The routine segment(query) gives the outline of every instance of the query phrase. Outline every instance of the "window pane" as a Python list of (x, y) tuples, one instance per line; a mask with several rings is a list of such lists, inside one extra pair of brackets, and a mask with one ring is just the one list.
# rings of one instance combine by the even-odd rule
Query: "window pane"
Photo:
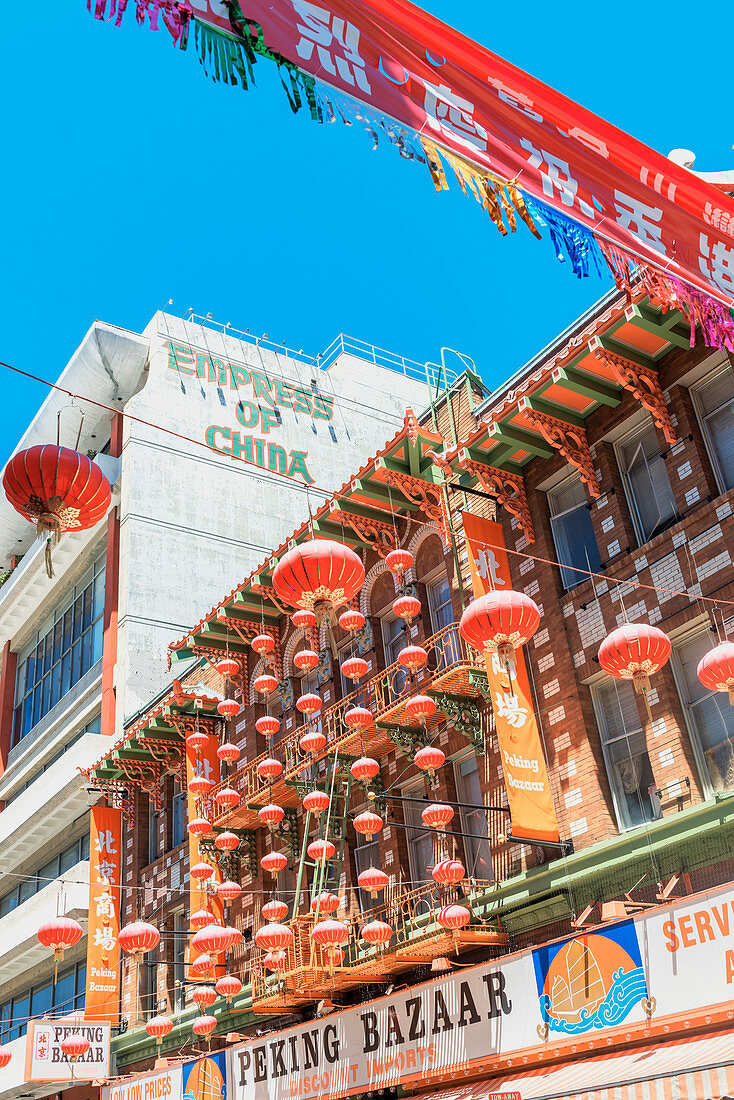
[(21, 881), (19, 888), (19, 897), (21, 903), (34, 895), (37, 891), (37, 885), (35, 876), (22, 882)]
[[(493, 880), (491, 852), (488, 839), (487, 815), (482, 809), (470, 809), (465, 807), (460, 809), (461, 830), (468, 835), (463, 838), (467, 875), (481, 880)], [(483, 802), (476, 756), (458, 762), (455, 769), (459, 802), (481, 806)]]
[(725, 489), (730, 489), (734, 484), (734, 401), (730, 401), (726, 406), (708, 416), (705, 420), (705, 425), (709, 441), (715, 456), (717, 466)]
[[(586, 505), (585, 492), (579, 480), (549, 496), (551, 515), (551, 525), (558, 561), (564, 566), (575, 566), (586, 571), (598, 571), (601, 561), (590, 512)], [(572, 568), (563, 568), (560, 574), (565, 588), (570, 588), (586, 579), (586, 573), (575, 572)], [(582, 500), (572, 499), (580, 495)]]
[(625, 477), (644, 542), (647, 541), (677, 519), (677, 511), (664, 460), (660, 453), (660, 445), (653, 427), (648, 428), (622, 447)]
[(59, 871), (59, 857), (57, 856), (45, 863), (38, 871), (39, 889), (43, 889), (50, 881), (57, 878)]
[(57, 1010), (69, 1012), (73, 1009), (73, 1005), (75, 992), (75, 968), (71, 967), (59, 973), (54, 992), (54, 1005)]
[(89, 859), (89, 835), (86, 831), (81, 837), (80, 852), (80, 859), (85, 860)]
[(18, 892), (16, 887), (13, 891), (5, 895), (0, 901), (0, 917), (6, 916), (10, 912), (18, 906)]
[(61, 853), (60, 860), (60, 872), (63, 873), (75, 865), (78, 861), (78, 851), (79, 847), (78, 842), (68, 847)]
[(32, 1004), (31, 1011), (33, 1016), (41, 1016), (49, 1013), (52, 1007), (52, 981), (32, 989)]
[(13, 998), (10, 1038), (16, 1038), (26, 1033), (27, 1020), (29, 1015), (30, 999), (30, 994), (26, 993), (18, 997)]
[[(396, 663), (399, 652), (408, 644), (407, 638), (402, 618), (383, 621), (383, 637), (385, 652), (385, 666)], [(395, 696), (401, 694), (405, 689), (408, 677), (405, 669), (399, 668), (394, 671), (390, 683), (391, 692)]]
[(659, 818), (662, 813), (639, 715), (633, 685), (627, 681), (615, 682), (599, 688), (596, 693), (601, 719), (600, 729), (609, 779), (619, 808), (621, 827), (628, 828)]
[[(371, 867), (380, 867), (379, 841), (375, 840), (368, 842), (361, 835), (354, 851), (355, 864), (357, 876), (363, 871)], [(371, 898), (369, 892), (358, 889), (361, 910), (365, 911), (375, 907), (379, 902), (375, 899)]]
[(676, 648), (676, 658), (683, 674), (684, 686), (684, 703), (698, 738), (712, 788), (716, 792), (734, 788), (734, 709), (729, 705), (727, 693), (711, 693), (701, 684), (696, 673), (697, 666), (702, 656), (714, 646), (715, 642), (711, 634), (707, 631)]
[[(434, 833), (423, 825), (421, 817), (421, 811), (424, 807), (418, 802), (403, 802), (403, 809), (405, 822), (409, 827), (406, 831), (406, 839), (408, 844), (411, 878), (414, 888), (421, 882), (432, 881), (431, 870), (435, 863), (433, 851), (433, 845)], [(404, 796), (414, 798), (419, 797), (415, 790), (409, 790)]]
[(431, 585), (428, 592), (432, 626), (433, 632), (436, 633), (448, 626), (454, 621), (453, 609), (451, 599), (451, 591), (448, 579), (443, 579)]

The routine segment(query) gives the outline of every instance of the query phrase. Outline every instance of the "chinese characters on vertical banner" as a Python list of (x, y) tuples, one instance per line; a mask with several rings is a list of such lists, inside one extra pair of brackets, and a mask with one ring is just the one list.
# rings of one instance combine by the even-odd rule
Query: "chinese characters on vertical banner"
[(93, 806), (90, 815), (90, 870), (85, 1019), (92, 1021), (106, 1021), (115, 1026), (118, 1022), (119, 1006), (120, 952), (118, 942), (120, 923), (120, 894), (122, 847), (121, 810), (109, 807)]
[[(546, 765), (533, 706), (528, 674), (522, 650), (516, 650), (514, 675), (511, 681), (495, 654), (486, 655), (486, 666), (505, 781), (511, 815), (513, 835), (542, 842), (559, 840), (559, 834)], [(462, 515), (471, 571), (473, 592), (476, 598), (496, 589), (511, 588), (509, 565), (501, 524), (464, 512)]]
[[(224, 925), (224, 913), (223, 902), (209, 889), (223, 880), (217, 864), (200, 851), (200, 838), (189, 830), (189, 867), (201, 862), (210, 862), (214, 869), (214, 874), (207, 880), (201, 880), (189, 875), (189, 915), (203, 910), (209, 910), (220, 924)], [(209, 735), (207, 745), (197, 752), (187, 745), (186, 752), (187, 803), (188, 823), (198, 817), (207, 815), (198, 812), (197, 798), (188, 788), (191, 779), (197, 776), (203, 776), (216, 785), (220, 780), (220, 762), (216, 753), (218, 742), (216, 737)], [(199, 953), (190, 942), (188, 963), (189, 967)], [(224, 975), (224, 968), (216, 968), (217, 976)]]

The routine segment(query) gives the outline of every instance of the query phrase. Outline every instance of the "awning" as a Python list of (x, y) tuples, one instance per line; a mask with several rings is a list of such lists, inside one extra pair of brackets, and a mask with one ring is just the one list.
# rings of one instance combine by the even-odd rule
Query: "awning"
[(692, 1040), (684, 1040), (642, 1047), (626, 1052), (597, 1056), (555, 1067), (546, 1067), (430, 1094), (421, 1100), (487, 1100), (490, 1095), (517, 1093), (524, 1100), (687, 1100), (734, 1100), (734, 1032), (729, 1032)]

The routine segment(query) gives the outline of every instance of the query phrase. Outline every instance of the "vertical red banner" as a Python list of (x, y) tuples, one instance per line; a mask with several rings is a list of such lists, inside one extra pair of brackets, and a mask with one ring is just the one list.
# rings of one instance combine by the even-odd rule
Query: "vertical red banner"
[(122, 833), (121, 810), (109, 807), (93, 806), (90, 813), (90, 834), (89, 857), (90, 869), (86, 991), (84, 1016), (89, 1021), (106, 1021), (117, 1026), (119, 1017), (120, 955), (118, 940), (120, 924), (120, 894), (122, 855)]
[[(517, 650), (515, 660), (515, 675), (511, 683), (505, 669), (494, 655), (486, 655), (486, 667), (514, 835), (536, 841), (558, 841), (559, 833), (544, 755), (533, 705), (529, 678), (522, 650)], [(473, 592), (476, 598), (496, 589), (511, 588), (509, 562), (501, 524), (463, 511), (462, 515), (471, 571)]]
[[(222, 881), (221, 874), (216, 864), (201, 851), (200, 838), (189, 831), (189, 868), (200, 862), (209, 862), (214, 867), (214, 874), (207, 880), (202, 881), (189, 875), (189, 916), (199, 911), (208, 909), (215, 917), (219, 924), (224, 925), (224, 906), (222, 901), (217, 895), (210, 892), (207, 887)], [(188, 823), (200, 816), (197, 796), (188, 789), (191, 779), (197, 776), (203, 776), (216, 785), (220, 779), (220, 763), (217, 753), (218, 741), (216, 737), (209, 735), (206, 747), (197, 752), (188, 746), (186, 750), (187, 768), (187, 805)], [(190, 944), (188, 961), (189, 966), (200, 952), (196, 951)], [(224, 967), (216, 967), (217, 976), (223, 976)]]

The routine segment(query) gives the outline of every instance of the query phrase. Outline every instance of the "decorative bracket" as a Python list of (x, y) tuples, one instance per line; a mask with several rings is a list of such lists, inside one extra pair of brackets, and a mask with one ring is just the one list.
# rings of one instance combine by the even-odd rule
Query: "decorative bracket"
[(457, 456), (459, 466), (466, 472), (477, 478), (484, 491), (494, 498), (498, 504), (518, 518), (527, 542), (531, 543), (535, 542), (532, 521), (527, 501), (524, 479), (521, 475), (513, 474), (478, 462), (470, 458), (468, 451), (461, 449)]
[(360, 516), (338, 509), (333, 509), (329, 514), (329, 521), (351, 527), (365, 544), (377, 552), (380, 557), (384, 559), (395, 546), (395, 530), (393, 526), (380, 520)]
[(521, 398), (519, 404), (526, 419), (564, 459), (579, 470), (582, 481), (586, 483), (592, 497), (599, 497), (601, 492), (596, 476), (596, 472), (584, 428), (572, 425), (558, 418), (532, 408), (525, 398)]
[(662, 391), (657, 370), (631, 361), (620, 355), (605, 349), (596, 336), (589, 340), (589, 351), (612, 372), (619, 384), (631, 393), (651, 414), (655, 423), (671, 446), (677, 442), (677, 436)]
[(412, 760), (417, 750), (425, 745), (425, 732), (422, 727), (405, 727), (381, 723), (377, 723), (378, 727), (386, 732), (395, 745), (407, 756)]
[(450, 544), (450, 536), (448, 518), (445, 506), (443, 490), (441, 486), (435, 485), (405, 473), (392, 470), (386, 468), (384, 472), (386, 482), (395, 487), (410, 501), (420, 506), (428, 519), (436, 523), (441, 534), (445, 546)]
[(485, 743), (481, 726), (481, 713), (475, 700), (456, 696), (440, 692), (429, 691), (428, 694), (435, 700), (437, 707), (445, 716), (451, 725), (471, 743), (477, 755), (485, 755)]

